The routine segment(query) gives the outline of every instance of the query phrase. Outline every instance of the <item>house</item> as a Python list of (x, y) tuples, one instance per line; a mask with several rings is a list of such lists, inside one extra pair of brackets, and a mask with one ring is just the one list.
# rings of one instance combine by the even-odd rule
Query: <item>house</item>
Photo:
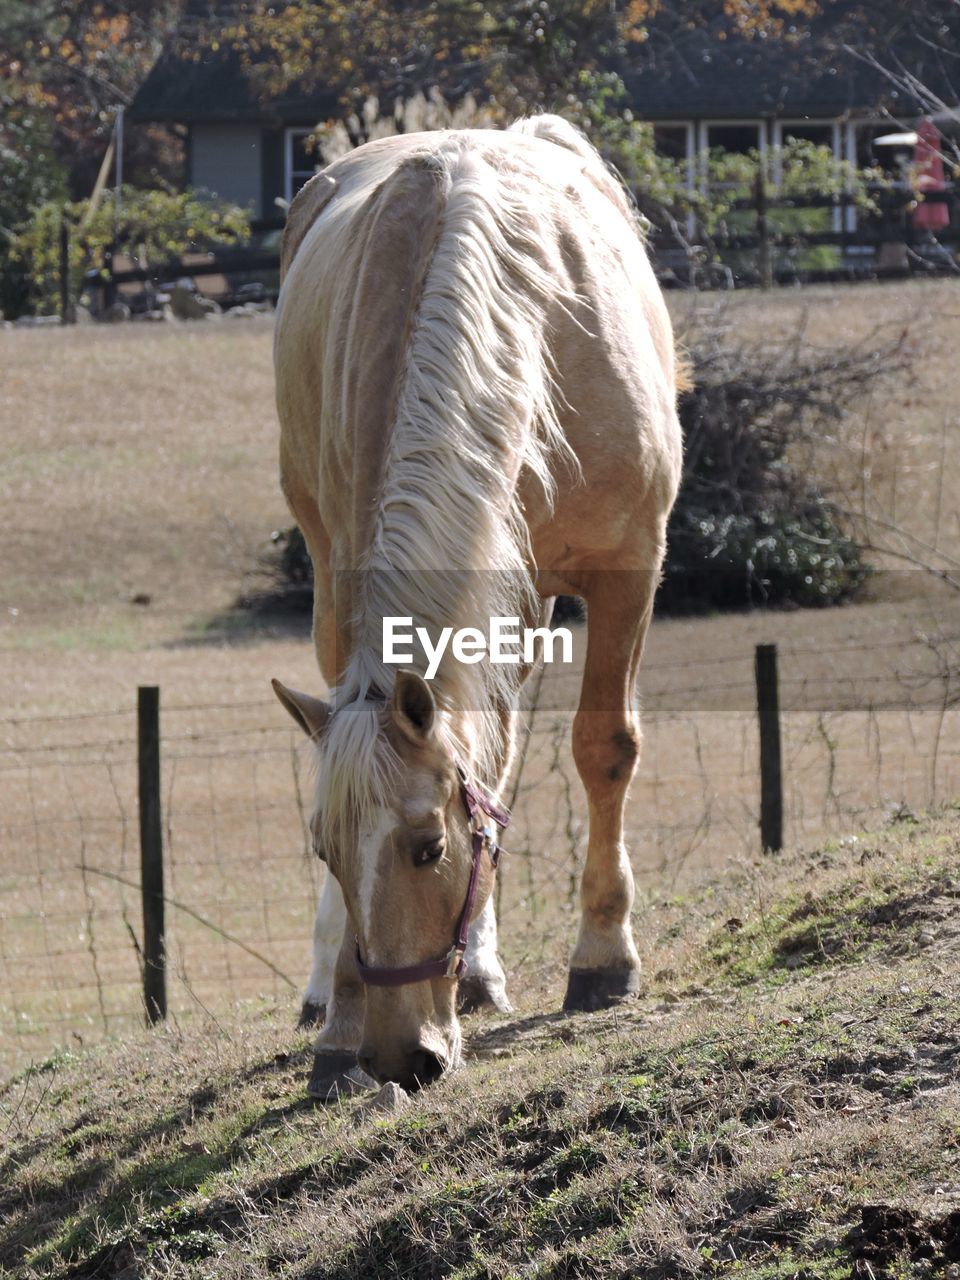
[(267, 103), (261, 102), (246, 76), (238, 56), (229, 50), (188, 57), (174, 51), (166, 52), (154, 66), (136, 97), (129, 114), (134, 121), (186, 126), (187, 185), (249, 209), (256, 219), (282, 216), (277, 200), (288, 201), (315, 171), (316, 163), (304, 144), (318, 123), (337, 113), (337, 98), (332, 94), (297, 95)]
[[(849, 30), (833, 30), (827, 17), (808, 29), (776, 39), (734, 37), (722, 13), (715, 20), (695, 25), (653, 19), (649, 39), (635, 50), (624, 78), (634, 115), (653, 124), (657, 149), (687, 164), (691, 185), (696, 179), (696, 157), (707, 148), (768, 151), (790, 137), (803, 138), (830, 147), (836, 157), (861, 165), (895, 166), (897, 157), (887, 148), (873, 149), (874, 138), (891, 130), (891, 121), (914, 122), (923, 105), (895, 84), (882, 68), (848, 44)], [(257, 218), (273, 218), (315, 170), (316, 163), (305, 142), (318, 123), (337, 114), (336, 95), (320, 93), (261, 102), (248, 82), (236, 54), (228, 49), (186, 57), (170, 52), (161, 57), (137, 95), (131, 114), (135, 120), (186, 126), (188, 184), (249, 208)], [(902, 33), (892, 33), (891, 57), (939, 92), (950, 94), (936, 50), (910, 32), (911, 15), (905, 11)]]
[[(686, 164), (691, 186), (696, 180), (697, 157), (714, 148), (740, 153), (752, 150), (775, 153), (788, 139), (802, 139), (830, 148), (835, 158), (860, 168), (873, 167), (900, 178), (900, 166), (913, 152), (874, 144), (878, 137), (889, 136), (896, 123), (913, 124), (928, 108), (928, 102), (905, 87), (910, 78), (954, 104), (958, 100), (940, 52), (911, 28), (912, 17), (904, 11), (901, 31), (888, 31), (889, 43), (879, 52), (865, 39), (858, 47), (851, 43), (851, 27), (835, 27), (826, 9), (819, 22), (784, 39), (730, 38), (725, 18), (668, 34), (653, 27), (648, 49), (625, 80), (635, 115), (653, 125), (656, 150)], [(899, 67), (901, 76), (890, 75), (885, 66)]]

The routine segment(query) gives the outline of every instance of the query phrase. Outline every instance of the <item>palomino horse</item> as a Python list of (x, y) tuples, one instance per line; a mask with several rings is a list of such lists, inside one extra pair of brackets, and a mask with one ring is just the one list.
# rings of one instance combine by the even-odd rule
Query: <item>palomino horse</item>
[[(593, 1010), (637, 992), (639, 960), (629, 924), (634, 881), (623, 839), (624, 802), (640, 749), (634, 687), (665, 547), (665, 529), (681, 471), (681, 438), (675, 410), (677, 373), (670, 321), (628, 201), (586, 139), (560, 118), (542, 115), (505, 131), (459, 131), (388, 137), (362, 146), (317, 175), (293, 201), (285, 234), (275, 345), (282, 487), (308, 545), (315, 572), (314, 640), (329, 702), (274, 685), (282, 703), (316, 744), (318, 778), (312, 837), (329, 868), (315, 929), (315, 961), (305, 1009), (327, 1015), (317, 1042), (311, 1093), (328, 1097), (358, 1073), (416, 1088), (457, 1065), (462, 1051), (456, 997), (508, 1009), (491, 898), (496, 853), (489, 824), (507, 820), (493, 801), (510, 767), (524, 666), (444, 659), (433, 681), (383, 661), (383, 618), (408, 618), (435, 637), (446, 626), (489, 629), (491, 616), (542, 620), (557, 593), (580, 594), (588, 603), (587, 655), (571, 745), (589, 805), (589, 840), (581, 890), (582, 910), (564, 1008)], [(409, 665), (427, 670), (422, 653)]]

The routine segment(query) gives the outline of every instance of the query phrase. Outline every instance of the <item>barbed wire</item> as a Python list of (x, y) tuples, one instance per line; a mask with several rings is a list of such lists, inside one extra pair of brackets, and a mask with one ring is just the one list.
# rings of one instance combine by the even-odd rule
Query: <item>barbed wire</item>
[[(136, 738), (116, 733), (118, 716), (135, 716), (131, 708), (0, 720), (31, 739), (0, 745), (0, 1075), (61, 1046), (115, 1033), (142, 1022)], [(312, 922), (324, 870), (309, 854), (310, 747), (294, 727), (259, 717), (277, 711), (272, 698), (232, 702), (163, 703), (162, 780), (171, 1006), (177, 1015), (198, 1009), (215, 1018), (236, 1001), (265, 998), (288, 1001), (309, 969)], [(780, 648), (785, 802), (790, 843), (810, 842), (875, 819), (904, 804), (918, 809), (960, 793), (960, 678), (945, 650), (959, 639), (942, 628), (930, 639)], [(758, 854), (758, 736), (752, 704), (753, 679), (726, 679), (725, 668), (736, 663), (752, 674), (753, 650), (647, 664), (642, 671), (644, 751), (627, 810), (627, 838), (640, 884), (671, 893), (684, 879)], [(496, 894), (507, 964), (546, 955), (556, 938), (571, 933), (587, 839), (586, 800), (568, 747), (575, 706), (560, 696), (581, 675), (556, 669), (540, 674), (524, 711), (520, 765), (508, 789), (515, 816)], [(840, 655), (886, 654), (902, 652), (880, 671), (859, 660), (844, 672)], [(81, 737), (37, 741), (79, 721), (91, 727)], [(657, 671), (683, 673), (673, 687), (650, 690)], [(179, 718), (192, 712), (212, 718), (194, 731)], [(827, 670), (816, 669), (824, 655), (834, 655)]]

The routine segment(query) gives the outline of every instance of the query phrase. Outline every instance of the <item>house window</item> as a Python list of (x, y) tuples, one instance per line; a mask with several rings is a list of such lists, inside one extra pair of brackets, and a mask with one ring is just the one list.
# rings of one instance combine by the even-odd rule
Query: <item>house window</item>
[(310, 178), (323, 166), (318, 150), (309, 146), (309, 140), (315, 130), (307, 128), (287, 128), (285, 136), (284, 195), (288, 204)]
[(764, 150), (764, 137), (761, 122), (744, 122), (728, 122), (706, 123), (704, 127), (705, 138), (704, 144), (707, 149), (722, 149), (733, 154), (745, 154), (752, 150)]
[[(725, 153), (743, 155), (755, 150), (766, 154), (766, 129), (761, 121), (735, 120), (717, 121), (701, 121), (699, 127), (699, 183), (704, 194), (708, 194), (708, 189), (716, 192), (728, 190), (738, 184), (717, 181), (715, 174), (712, 179), (708, 159), (708, 153), (721, 148)], [(747, 229), (750, 215), (738, 210), (728, 215), (727, 222), (732, 229)]]
[(695, 132), (693, 122), (664, 122), (653, 125), (654, 148), (657, 154), (683, 167), (686, 177), (686, 186), (692, 190), (694, 186)]
[[(695, 148), (694, 144), (695, 128), (692, 122), (671, 122), (654, 122), (652, 129), (654, 149), (657, 155), (675, 164), (684, 176), (686, 189), (693, 192), (695, 185)], [(694, 217), (691, 210), (686, 217), (688, 235), (694, 232)]]
[[(813, 121), (808, 120), (776, 120), (773, 125), (774, 153), (772, 172), (774, 183), (779, 185), (782, 175), (781, 148), (790, 141), (797, 140), (809, 142), (817, 146), (828, 148), (838, 163), (842, 157), (842, 140), (840, 123), (833, 121)], [(842, 226), (843, 212), (841, 208), (836, 208), (819, 215), (838, 233)], [(818, 229), (826, 230), (826, 225)]]
[(685, 162), (689, 156), (688, 136), (690, 131), (690, 126), (685, 124), (671, 124), (657, 124), (653, 126), (654, 147), (657, 154), (677, 162)]
[(766, 129), (761, 121), (726, 120), (722, 121), (701, 121), (699, 125), (698, 147), (701, 184), (705, 190), (708, 171), (707, 162), (707, 153), (718, 148), (729, 153), (742, 155), (754, 150), (766, 153)]

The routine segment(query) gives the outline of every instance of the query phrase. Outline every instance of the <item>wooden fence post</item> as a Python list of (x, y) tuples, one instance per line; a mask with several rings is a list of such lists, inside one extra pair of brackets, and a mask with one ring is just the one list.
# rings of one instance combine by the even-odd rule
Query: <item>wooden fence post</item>
[(773, 287), (773, 268), (769, 222), (767, 182), (765, 169), (766, 163), (765, 155), (760, 155), (755, 185), (756, 227), (758, 242), (758, 263), (761, 287), (766, 290)]
[(61, 217), (59, 231), (59, 284), (60, 306), (60, 321), (63, 326), (74, 322), (74, 318), (70, 294), (70, 265), (69, 261), (70, 247), (70, 227), (65, 212)]
[(143, 914), (143, 989), (147, 1021), (150, 1025), (165, 1019), (167, 1010), (165, 954), (163, 850), (162, 845), (159, 712), (159, 687), (142, 685), (138, 690), (138, 755), (142, 906)]
[(761, 796), (760, 817), (761, 840), (764, 851), (775, 852), (783, 848), (783, 814), (782, 769), (777, 656), (777, 646), (772, 644), (756, 645), (755, 668), (759, 728)]

